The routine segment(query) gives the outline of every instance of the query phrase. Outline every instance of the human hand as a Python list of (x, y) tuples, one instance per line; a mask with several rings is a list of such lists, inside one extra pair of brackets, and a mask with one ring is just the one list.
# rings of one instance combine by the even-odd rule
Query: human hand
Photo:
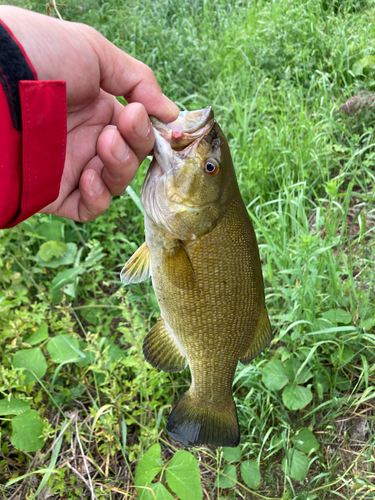
[[(43, 209), (42, 213), (50, 213), (82, 222), (94, 219), (108, 208), (112, 195), (122, 194), (133, 178), (140, 164), (154, 146), (154, 134), (148, 115), (154, 115), (162, 121), (171, 122), (178, 117), (178, 107), (162, 93), (153, 73), (149, 67), (118, 49), (95, 30), (87, 25), (63, 21), (16, 7), (0, 6), (0, 17), (23, 46), (35, 69), (40, 80), (65, 80), (67, 92), (67, 149), (59, 196), (55, 201)], [(125, 107), (113, 96), (124, 96), (129, 105)]]

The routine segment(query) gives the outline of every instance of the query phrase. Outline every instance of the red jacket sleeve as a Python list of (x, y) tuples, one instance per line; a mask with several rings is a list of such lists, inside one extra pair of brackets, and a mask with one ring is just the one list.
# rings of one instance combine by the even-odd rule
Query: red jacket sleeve
[[(38, 81), (36, 73), (22, 46), (17, 42), (9, 29), (0, 20), (0, 28), (7, 31), (7, 44), (2, 44), (3, 57), (0, 61), (0, 228), (12, 227), (34, 214), (55, 200), (58, 196), (65, 159), (67, 114), (66, 107), (66, 90), (64, 81)], [(32, 79), (15, 81), (15, 74), (19, 65), (20, 58), (25, 58), (21, 63), (27, 66)], [(4, 55), (3, 46), (8, 45), (8, 54)]]

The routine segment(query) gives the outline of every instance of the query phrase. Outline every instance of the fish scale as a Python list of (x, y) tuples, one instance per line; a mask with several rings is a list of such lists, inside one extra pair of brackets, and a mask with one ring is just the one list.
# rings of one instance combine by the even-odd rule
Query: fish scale
[(232, 393), (233, 380), (238, 360), (247, 363), (264, 349), (271, 339), (271, 330), (265, 304), (263, 280), (257, 242), (250, 218), (240, 194), (227, 142), (210, 109), (206, 109), (189, 116), (188, 112), (170, 127), (153, 119), (153, 125), (156, 130), (155, 157), (151, 164), (143, 187), (141, 200), (145, 208), (145, 243), (127, 263), (121, 274), (122, 280), (128, 283), (136, 282), (150, 275), (162, 315), (145, 339), (143, 348), (146, 360), (157, 368), (167, 371), (179, 371), (189, 364), (192, 377), (191, 387), (177, 402), (168, 420), (167, 431), (171, 437), (188, 446), (207, 444), (229, 446), (237, 446), (240, 438), (237, 414)]

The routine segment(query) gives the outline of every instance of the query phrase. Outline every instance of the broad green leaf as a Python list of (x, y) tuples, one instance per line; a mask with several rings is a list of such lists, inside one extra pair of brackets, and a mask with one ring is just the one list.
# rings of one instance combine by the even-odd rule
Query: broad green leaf
[(298, 481), (303, 481), (306, 477), (308, 471), (309, 465), (309, 461), (307, 456), (303, 453), (294, 448), (287, 451), (287, 456), (283, 459), (282, 463), (282, 467), (285, 473), (294, 479)]
[(53, 258), (61, 258), (67, 250), (67, 246), (64, 242), (58, 241), (47, 241), (41, 245), (39, 250), (38, 255), (43, 261), (49, 262)]
[(348, 312), (346, 310), (340, 309), (332, 309), (327, 311), (323, 314), (323, 318), (327, 319), (328, 320), (334, 324), (345, 324), (343, 325), (350, 324), (352, 321), (352, 315)]
[(254, 490), (258, 490), (260, 486), (261, 474), (260, 476), (259, 466), (258, 462), (254, 460), (247, 460), (241, 463), (241, 474), (242, 478), (249, 488)]
[(85, 342), (80, 340), (79, 343), (79, 349), (85, 356), (86, 357), (79, 360), (74, 363), (78, 364), (83, 367), (89, 365), (89, 364), (93, 364), (98, 355), (96, 354), (92, 351), (86, 350), (89, 345), (89, 344)]
[(300, 429), (292, 439), (292, 441), (299, 450), (307, 454), (314, 450), (315, 451), (319, 449), (319, 444), (317, 440), (311, 430), (305, 427)]
[(312, 394), (310, 389), (300, 386), (292, 384), (286, 387), (283, 392), (282, 397), (283, 401), (285, 405), (288, 409), (293, 410), (301, 409), (311, 402), (312, 398)]
[(371, 55), (365, 55), (359, 62), (359, 63), (363, 68), (368, 67), (373, 67), (375, 64), (375, 56)]
[(321, 402), (323, 399), (324, 390), (322, 384), (321, 384), (318, 382), (317, 381), (314, 385), (315, 389), (317, 392), (319, 401)]
[(273, 359), (263, 368), (262, 375), (262, 379), (267, 388), (271, 390), (279, 390), (283, 388), (288, 382), (288, 377), (283, 364), (279, 360)]
[(47, 346), (50, 356), (53, 362), (58, 363), (66, 362), (73, 359), (75, 360), (80, 357), (79, 348), (79, 342), (77, 338), (64, 334), (52, 338), (48, 341)]
[(368, 318), (362, 321), (361, 322), (361, 327), (368, 331), (370, 331), (375, 325), (375, 318)]
[[(24, 375), (25, 373), (25, 383), (28, 384), (32, 381), (42, 378), (46, 373), (47, 369), (47, 363), (45, 358), (40, 348), (39, 347), (35, 348), (17, 351), (14, 356), (13, 361), (13, 368), (25, 368)], [(35, 376), (31, 373), (34, 372)]]
[(77, 253), (77, 244), (70, 242), (66, 244), (67, 249), (61, 257), (57, 258), (53, 258), (48, 261), (42, 259), (39, 252), (37, 256), (38, 264), (43, 267), (54, 268), (64, 265), (68, 265), (73, 264)]
[(342, 352), (342, 356), (341, 357), (343, 362), (346, 363), (352, 359), (355, 355), (355, 354), (354, 350), (350, 347), (346, 345), (345, 345)]
[(292, 498), (289, 493), (290, 492), (286, 492), (286, 494), (285, 492), (281, 500), (292, 500)]
[(352, 348), (346, 345), (342, 349), (338, 349), (334, 351), (331, 355), (331, 359), (332, 363), (336, 366), (343, 366), (355, 356), (355, 353)]
[(356, 478), (351, 487), (354, 490), (359, 490), (364, 488), (364, 487), (369, 484), (364, 480), (360, 478)]
[(48, 338), (48, 326), (46, 323), (42, 323), (36, 331), (32, 333), (29, 337), (25, 339), (25, 343), (26, 342), (31, 345), (35, 345), (41, 342), (47, 338)]
[(152, 493), (153, 489), (153, 486), (156, 486), (156, 482), (155, 484), (150, 484), (146, 486), (142, 487), (138, 487), (136, 488), (138, 492), (138, 499), (141, 500), (156, 500), (154, 494)]
[(285, 350), (284, 352), (283, 350), (281, 357), (281, 361), (282, 363), (289, 359), (292, 355), (292, 354), (289, 350)]
[(30, 409), (30, 403), (24, 400), (20, 400), (15, 398), (11, 398), (9, 402), (7, 398), (0, 400), (0, 416), (11, 415), (18, 415)]
[(231, 462), (239, 462), (241, 459), (241, 450), (239, 446), (235, 448), (229, 447), (225, 447), (221, 450), (223, 450), (223, 456), (226, 461)]
[(190, 453), (184, 450), (180, 450), (176, 452), (166, 470), (166, 476), (168, 484), (172, 491), (177, 494), (180, 500), (201, 500), (203, 496), (198, 465), (196, 458)]
[(80, 312), (85, 320), (94, 325), (98, 325), (99, 321), (99, 319), (98, 310), (94, 308), (86, 307)]
[[(161, 446), (157, 443), (150, 447), (148, 451), (143, 455), (139, 461), (136, 471), (135, 478), (135, 486), (150, 486), (152, 481), (160, 471), (162, 469), (161, 460)], [(149, 490), (141, 488), (137, 488), (139, 500), (148, 500)]]
[[(39, 483), (38, 488), (32, 496), (28, 496), (28, 500), (34, 500), (40, 498), (40, 494), (44, 487), (47, 483), (52, 473), (58, 473), (58, 471), (54, 469), (57, 461), (60, 456), (60, 451), (64, 435), (63, 433), (55, 444), (51, 458), (48, 469), (39, 469), (36, 471), (20, 476), (9, 481), (5, 486), (6, 487), (31, 475), (40, 473), (44, 475), (42, 479)], [(62, 428), (64, 428), (67, 422), (66, 418), (62, 424)]]
[(144, 500), (174, 500), (174, 498), (169, 492), (163, 484), (157, 482), (150, 485), (144, 488), (137, 488), (140, 493), (138, 498)]
[[(151, 484), (151, 488), (153, 491), (157, 500), (174, 500), (174, 498), (168, 491), (163, 484), (159, 483)], [(151, 492), (147, 492), (150, 496), (149, 500), (151, 500), (155, 500), (155, 499)], [(146, 497), (143, 497), (143, 500), (148, 500)], [(196, 497), (192, 497), (190, 498), (194, 498)]]
[(358, 76), (363, 74), (363, 68), (359, 61), (356, 61), (352, 66), (352, 71), (355, 76)]
[(289, 379), (291, 383), (296, 382), (302, 384), (306, 383), (309, 379), (313, 377), (312, 373), (306, 365), (297, 376), (297, 374), (302, 364), (298, 359), (294, 358), (290, 358), (285, 364), (285, 369)]
[(73, 267), (73, 268), (65, 270), (59, 273), (55, 277), (52, 282), (52, 286), (51, 293), (53, 302), (60, 302), (62, 297), (61, 293), (61, 289), (67, 284), (73, 281), (76, 277), (84, 272), (84, 268), (80, 267)]
[(341, 391), (346, 391), (350, 388), (351, 384), (351, 381), (347, 378), (339, 376), (338, 376), (336, 380), (336, 388)]
[(62, 290), (65, 295), (72, 299), (76, 298), (77, 290), (75, 283), (68, 283), (68, 284), (64, 286)]
[(13, 431), (11, 439), (12, 444), (20, 451), (33, 452), (43, 447), (45, 442), (45, 440), (41, 437), (43, 430), (43, 422), (36, 410), (28, 410), (12, 419), (12, 425)]
[(121, 359), (125, 359), (126, 355), (125, 351), (123, 350), (111, 341), (109, 339), (105, 338), (103, 344), (103, 350), (110, 358), (110, 360), (109, 365)]
[(215, 486), (219, 487), (220, 488), (230, 488), (234, 486), (235, 486), (237, 479), (236, 468), (235, 466), (231, 464), (227, 464), (222, 472), (219, 472), (216, 478), (215, 482)]
[(287, 374), (288, 378), (291, 383), (295, 382), (296, 374), (301, 365), (300, 361), (293, 357), (292, 356), (285, 364), (285, 370)]
[(330, 369), (324, 369), (326, 370), (321, 370), (314, 375), (314, 385), (316, 388), (318, 383), (321, 384), (322, 388), (324, 392), (328, 392), (330, 387)]
[(48, 241), (62, 241), (64, 237), (64, 233), (63, 232), (65, 224), (58, 220), (55, 220), (43, 223), (36, 229), (36, 233), (43, 237)]

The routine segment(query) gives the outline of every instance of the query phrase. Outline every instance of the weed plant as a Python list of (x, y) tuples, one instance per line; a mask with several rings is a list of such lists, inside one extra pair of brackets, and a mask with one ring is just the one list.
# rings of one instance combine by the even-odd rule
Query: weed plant
[[(185, 109), (197, 109), (211, 104), (230, 144), (240, 188), (257, 233), (263, 267), (267, 304), (275, 335), (270, 347), (248, 366), (239, 364), (233, 386), (241, 430), (241, 443), (237, 450), (202, 448), (185, 452), (164, 434), (168, 413), (189, 384), (189, 371), (171, 375), (153, 369), (142, 359), (142, 340), (160, 313), (150, 282), (123, 288), (118, 280), (121, 267), (143, 241), (143, 219), (137, 203), (148, 162), (144, 162), (126, 195), (115, 199), (106, 214), (89, 224), (79, 224), (52, 216), (37, 215), (13, 229), (0, 232), (0, 493), (4, 499), (104, 499), (143, 498), (194, 500), (206, 499), (375, 499), (374, 409), (375, 397), (375, 170), (374, 115), (370, 109), (347, 117), (338, 107), (361, 90), (375, 91), (375, 8), (370, 0), (257, 0), (218, 1), (144, 0), (83, 0), (58, 6), (63, 18), (92, 25), (119, 47), (152, 67), (165, 93)], [(44, 13), (46, 3), (27, 0), (13, 3)]]

